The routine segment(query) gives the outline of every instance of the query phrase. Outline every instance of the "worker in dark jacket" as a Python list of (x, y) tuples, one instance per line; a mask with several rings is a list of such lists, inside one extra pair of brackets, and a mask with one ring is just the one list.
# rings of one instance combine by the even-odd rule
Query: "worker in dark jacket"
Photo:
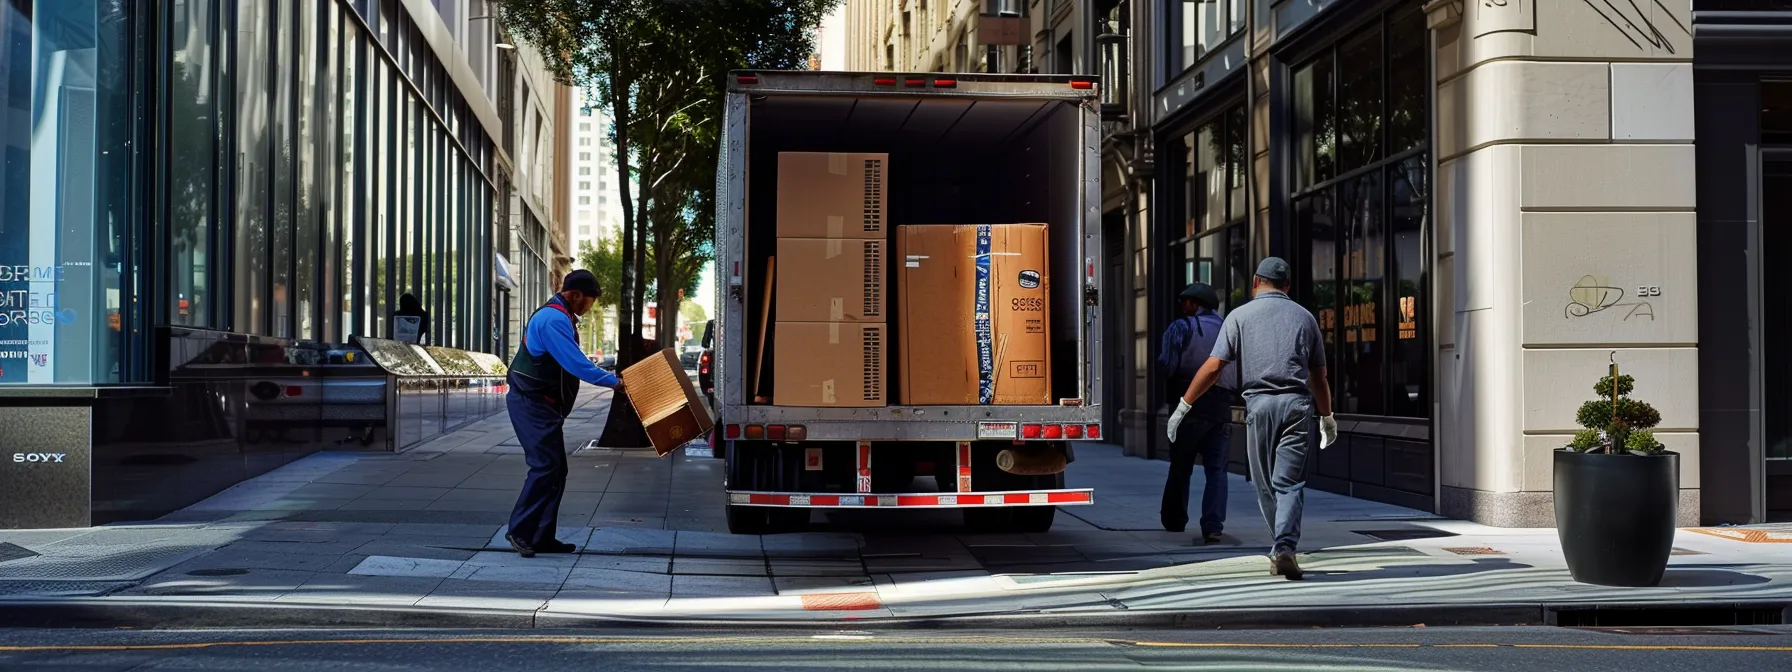
[(568, 472), (563, 427), (577, 400), (580, 381), (607, 388), (620, 388), (620, 379), (594, 365), (579, 348), (576, 321), (590, 310), (601, 292), (595, 276), (586, 270), (575, 270), (564, 278), (562, 291), (533, 313), (525, 327), (522, 342), (510, 366), (506, 404), (510, 418), (530, 469), (512, 514), (506, 538), (519, 555), (532, 558), (536, 553), (571, 553), (577, 548), (556, 538), (557, 518)]
[[(1227, 371), (1234, 375), (1223, 379), (1215, 393), (1202, 397), (1189, 412), (1180, 417), (1180, 427), (1171, 428), (1171, 464), (1160, 508), (1160, 522), (1167, 531), (1183, 532), (1188, 521), (1189, 488), (1197, 458), (1203, 465), (1205, 477), (1199, 522), (1204, 543), (1220, 542), (1227, 511), (1230, 432), (1232, 392), (1237, 386), (1235, 371)], [(1211, 355), (1224, 322), (1218, 312), (1219, 298), (1216, 290), (1206, 283), (1192, 283), (1177, 297), (1182, 316), (1166, 329), (1157, 364), (1178, 397), (1187, 390), (1196, 373)]]

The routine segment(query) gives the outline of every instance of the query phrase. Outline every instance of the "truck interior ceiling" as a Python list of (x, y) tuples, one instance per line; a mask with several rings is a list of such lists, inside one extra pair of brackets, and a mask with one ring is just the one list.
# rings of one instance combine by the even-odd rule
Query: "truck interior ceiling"
[[(795, 94), (753, 95), (748, 112), (747, 286), (748, 354), (758, 350), (760, 307), (765, 289), (765, 259), (775, 253), (778, 154), (784, 152), (885, 153), (890, 157), (887, 170), (887, 315), (897, 316), (896, 226), (920, 224), (988, 224), (1047, 223), (1052, 324), (1051, 365), (1053, 399), (1078, 398), (1082, 362), (1077, 333), (1082, 327), (1083, 256), (1084, 223), (1080, 217), (1081, 121), (1076, 100), (978, 97), (838, 96)], [(889, 354), (888, 399), (900, 399), (895, 365), (901, 344), (894, 342)], [(891, 341), (898, 337), (897, 324), (888, 325)]]

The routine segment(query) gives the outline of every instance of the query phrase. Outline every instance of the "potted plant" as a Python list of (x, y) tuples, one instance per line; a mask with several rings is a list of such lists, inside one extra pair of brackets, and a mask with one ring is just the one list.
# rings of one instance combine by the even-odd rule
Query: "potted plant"
[(1615, 361), (1608, 374), (1594, 386), (1601, 399), (1584, 403), (1577, 413), (1577, 423), (1585, 428), (1566, 447), (1553, 453), (1555, 504), (1558, 533), (1573, 579), (1583, 583), (1616, 586), (1653, 586), (1660, 583), (1672, 549), (1679, 489), (1679, 455), (1665, 450), (1650, 430), (1660, 423), (1660, 413), (1647, 403), (1629, 397), (1636, 384), (1632, 376), (1619, 375)]

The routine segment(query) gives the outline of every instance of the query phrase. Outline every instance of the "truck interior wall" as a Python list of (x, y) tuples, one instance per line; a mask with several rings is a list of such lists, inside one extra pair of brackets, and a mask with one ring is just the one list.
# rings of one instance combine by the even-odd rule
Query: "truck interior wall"
[[(1078, 213), (1081, 193), (1080, 116), (1076, 102), (1061, 100), (875, 97), (770, 96), (753, 99), (748, 114), (747, 250), (742, 265), (746, 276), (747, 356), (750, 368), (758, 350), (759, 308), (767, 290), (764, 260), (776, 250), (777, 155), (782, 152), (857, 152), (889, 154), (886, 191), (888, 260), (888, 315), (898, 315), (897, 257), (894, 253), (896, 227), (911, 224), (993, 224), (1045, 222), (1050, 229), (1053, 336), (1053, 398), (1077, 398), (1081, 364), (1077, 344), (1081, 324), (1082, 279), (1081, 246), (1084, 224)], [(900, 399), (896, 363), (899, 329), (892, 323), (888, 332), (891, 341), (887, 399)], [(769, 370), (760, 391), (747, 390), (746, 400), (771, 391)], [(767, 347), (767, 369), (775, 368)]]

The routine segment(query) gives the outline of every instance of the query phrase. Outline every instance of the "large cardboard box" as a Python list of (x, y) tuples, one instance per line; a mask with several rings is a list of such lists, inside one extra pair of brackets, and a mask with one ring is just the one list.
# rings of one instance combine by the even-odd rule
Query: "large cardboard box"
[(780, 238), (777, 243), (777, 259), (782, 260), (776, 291), (776, 320), (782, 322), (869, 322), (882, 323), (886, 322), (885, 284), (887, 243), (883, 240), (790, 238)]
[(620, 375), (629, 401), (636, 411), (656, 452), (663, 457), (713, 428), (713, 421), (706, 406), (685, 372), (675, 349), (667, 348), (623, 370)]
[(817, 322), (778, 322), (775, 326), (774, 346), (775, 366), (773, 404), (779, 406), (806, 407), (880, 407), (886, 405), (885, 375), (887, 338), (884, 325), (869, 323)]
[(1036, 224), (996, 225), (913, 225), (898, 227), (899, 393), (903, 405), (1042, 405), (1051, 404), (1049, 294), (1047, 227)]
[(812, 153), (780, 152), (777, 180), (777, 236), (781, 238), (885, 239), (887, 232), (886, 188), (888, 155), (864, 153)]

